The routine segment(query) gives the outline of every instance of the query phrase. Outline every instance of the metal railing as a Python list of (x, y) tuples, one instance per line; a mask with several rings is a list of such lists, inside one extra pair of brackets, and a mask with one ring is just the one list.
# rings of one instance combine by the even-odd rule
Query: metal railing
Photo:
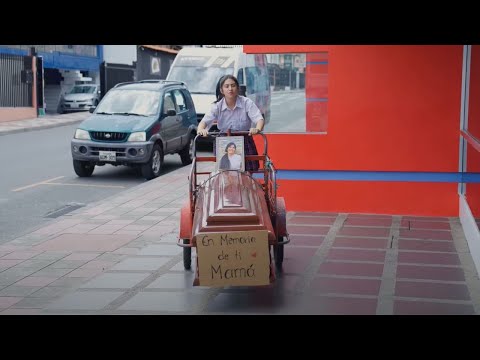
[(33, 72), (32, 71), (32, 57), (28, 56), (5, 54), (0, 54), (0, 107), (29, 107), (33, 106), (32, 97)]

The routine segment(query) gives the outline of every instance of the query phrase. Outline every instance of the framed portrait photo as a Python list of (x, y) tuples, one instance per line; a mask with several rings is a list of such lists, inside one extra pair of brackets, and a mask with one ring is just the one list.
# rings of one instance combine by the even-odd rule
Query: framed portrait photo
[(225, 137), (216, 137), (216, 170), (238, 170), (245, 171), (245, 163), (244, 140), (243, 136), (229, 136)]

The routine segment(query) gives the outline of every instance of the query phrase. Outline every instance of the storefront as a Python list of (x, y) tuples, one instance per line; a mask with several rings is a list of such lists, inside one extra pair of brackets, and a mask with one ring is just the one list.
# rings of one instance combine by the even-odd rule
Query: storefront
[(0, 49), (0, 55), (9, 58), (2, 60), (5, 66), (1, 66), (0, 74), (4, 79), (4, 94), (18, 92), (19, 87), (25, 87), (25, 81), (30, 82), (29, 76), (21, 78), (22, 71), (27, 73), (31, 71), (32, 65), (25, 66), (21, 66), (16, 70), (7, 64), (14, 62), (22, 62), (21, 57), (26, 59), (30, 55), (35, 55), (36, 79), (31, 78), (31, 83), (35, 82), (34, 94), (36, 104), (33, 104), (31, 100), (20, 104), (9, 102), (2, 103), (0, 110), (5, 113), (4, 120), (12, 120), (24, 118), (31, 118), (37, 115), (37, 107), (41, 109), (56, 113), (59, 99), (61, 95), (75, 84), (81, 82), (99, 82), (99, 67), (103, 59), (103, 45), (2, 45)]
[(372, 46), (289, 46), (244, 46), (244, 53), (306, 53), (305, 132), (269, 133), (269, 152), (279, 172), (279, 193), (286, 198), (288, 211), (310, 211), (460, 217), (474, 259), (480, 265), (480, 236), (476, 222), (480, 215), (480, 105), (475, 101), (480, 94), (480, 46), (455, 45), (403, 46), (398, 45)]

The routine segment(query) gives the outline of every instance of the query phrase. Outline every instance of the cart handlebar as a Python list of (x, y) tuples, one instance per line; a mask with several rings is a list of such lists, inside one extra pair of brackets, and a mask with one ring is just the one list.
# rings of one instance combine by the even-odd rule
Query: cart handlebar
[(188, 248), (194, 247), (192, 241), (191, 242), (190, 238), (188, 243), (182, 243), (183, 239), (179, 239), (177, 243), (177, 245), (181, 247)]
[(284, 245), (289, 243), (290, 242), (290, 238), (288, 233), (283, 237), (286, 237), (286, 240), (280, 241), (277, 242), (277, 245)]

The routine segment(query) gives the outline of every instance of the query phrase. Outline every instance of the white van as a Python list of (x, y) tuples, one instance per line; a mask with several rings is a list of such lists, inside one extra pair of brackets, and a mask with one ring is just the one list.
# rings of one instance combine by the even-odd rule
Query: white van
[(219, 79), (224, 75), (230, 74), (236, 76), (240, 85), (246, 85), (246, 95), (258, 106), (264, 117), (266, 125), (270, 119), (270, 109), (271, 95), (266, 54), (243, 54), (243, 47), (232, 47), (228, 48), (222, 47), (186, 47), (180, 50), (171, 66), (166, 80), (175, 80), (185, 82), (192, 96), (197, 114), (198, 123), (200, 122), (206, 112), (210, 109), (212, 104), (216, 99), (216, 86)]

